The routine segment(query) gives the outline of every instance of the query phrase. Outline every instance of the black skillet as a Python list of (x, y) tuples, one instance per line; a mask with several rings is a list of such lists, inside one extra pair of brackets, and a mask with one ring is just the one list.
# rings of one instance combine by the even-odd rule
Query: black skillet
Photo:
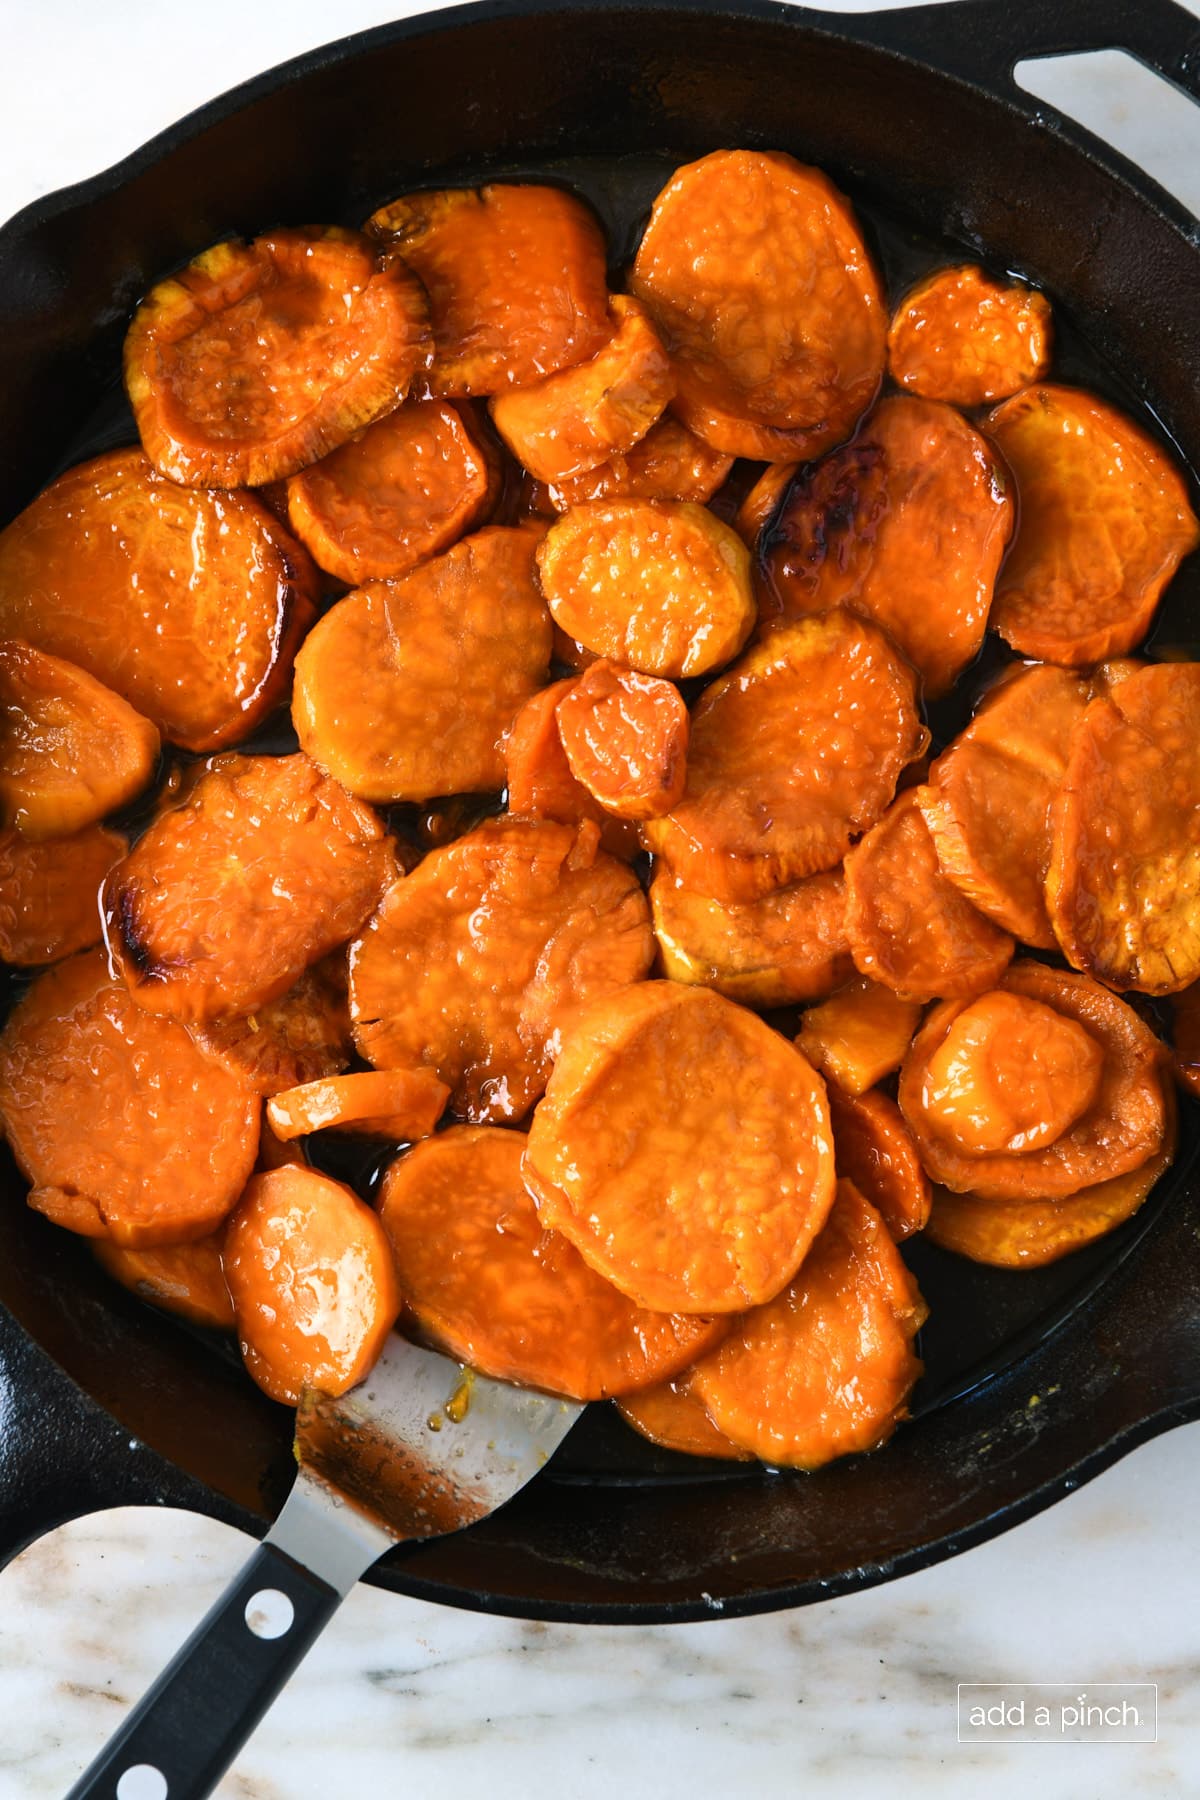
[[(0, 233), (0, 518), (8, 518), (62, 464), (130, 433), (115, 387), (121, 337), (132, 304), (154, 278), (221, 236), (283, 222), (361, 219), (373, 205), (412, 185), (531, 170), (575, 181), (626, 237), (670, 163), (724, 144), (783, 148), (825, 167), (860, 203), (894, 281), (945, 255), (948, 239), (1045, 286), (1066, 323), (1064, 369), (1149, 412), (1200, 468), (1200, 227), (1135, 167), (1015, 87), (1012, 66), (1026, 56), (1122, 45), (1200, 100), (1200, 23), (1169, 0), (980, 0), (858, 18), (750, 1), (721, 8), (698, 0), (544, 5), (502, 0), (371, 31), (287, 64), (205, 107), (105, 175), (32, 205)], [(393, 1553), (371, 1579), (400, 1593), (547, 1620), (665, 1621), (800, 1605), (906, 1573), (958, 1552), (1044, 1507), (1150, 1436), (1200, 1414), (1200, 1188), (1190, 1169), (1200, 1134), (1188, 1107), (1178, 1168), (1131, 1224), (1092, 1249), (1036, 1274), (985, 1271), (918, 1244), (911, 1256), (932, 1307), (915, 1418), (884, 1451), (806, 1477), (693, 1463), (652, 1449), (595, 1406), (557, 1461), (503, 1513), (458, 1537)], [(0, 1561), (66, 1518), (113, 1505), (158, 1503), (193, 1508), (261, 1535), (290, 1483), (289, 1415), (255, 1391), (227, 1349), (153, 1312), (101, 1277), (81, 1244), (28, 1211), (11, 1162), (0, 1169)], [(1195, 646), (1200, 584), (1195, 568), (1176, 581), (1158, 641)]]

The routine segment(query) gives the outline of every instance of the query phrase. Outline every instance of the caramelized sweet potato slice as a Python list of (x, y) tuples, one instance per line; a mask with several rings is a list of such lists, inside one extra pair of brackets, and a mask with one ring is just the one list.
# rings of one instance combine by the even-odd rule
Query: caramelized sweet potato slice
[(735, 529), (751, 551), (755, 550), (763, 533), (773, 522), (782, 501), (800, 465), (795, 462), (769, 464), (746, 494), (738, 508), (734, 518)]
[(432, 1068), (453, 1090), (452, 1111), (475, 1123), (520, 1119), (542, 1092), (562, 1032), (585, 1001), (637, 981), (649, 971), (654, 947), (645, 897), (632, 871), (597, 850), (598, 829), (507, 816), (480, 827), (424, 860), (414, 872), (393, 887), (351, 951), (351, 1009), (359, 1051), (378, 1068)]
[(373, 583), (335, 604), (309, 635), (297, 659), (293, 718), (301, 745), (322, 768), (363, 799), (384, 802), (498, 790), (504, 784), (504, 740), (521, 706), (545, 682), (550, 669), (551, 621), (536, 586), (534, 558), (538, 534), (526, 529), (488, 526), (394, 583)]
[(391, 1243), (408, 1321), (435, 1347), (491, 1377), (585, 1400), (603, 1398), (666, 1379), (712, 1346), (722, 1333), (723, 1321), (641, 1309), (590, 1268), (564, 1238), (543, 1228), (522, 1179), (523, 1134), (491, 1127), (462, 1126), (445, 1131), (392, 1162), (381, 1188), (380, 1216)]
[(108, 878), (102, 898), (109, 955), (140, 1006), (199, 1024), (242, 1016), (277, 1000), (312, 965), (359, 929), (395, 872), (395, 858), (377, 817), (329, 779), (303, 754), (279, 757), (229, 755), (213, 761), (182, 804), (160, 816)]
[(825, 871), (746, 903), (723, 903), (692, 891), (662, 867), (649, 888), (653, 922), (666, 975), (673, 981), (704, 986), (750, 1007), (769, 1008), (816, 999), (832, 992), (853, 970), (844, 930), (845, 888), (841, 870)]
[(420, 283), (400, 262), (382, 266), (377, 248), (358, 233), (334, 227), (277, 230), (248, 243), (235, 239), (217, 244), (151, 289), (136, 311), (124, 344), (124, 378), (144, 448), (159, 472), (187, 485), (233, 487), (270, 483), (312, 463), (400, 404), (417, 372), (428, 365), (432, 347), (426, 299)]
[(706, 503), (719, 490), (733, 465), (733, 458), (711, 448), (677, 419), (665, 414), (628, 453), (614, 455), (584, 473), (547, 484), (538, 494), (544, 494), (546, 511), (561, 513), (585, 501), (620, 498), (672, 502)]
[(1172, 1008), (1172, 1040), (1174, 1051), (1176, 1072), (1185, 1087), (1200, 1099), (1200, 984), (1194, 984), (1176, 995)]
[(1040, 383), (1001, 403), (983, 423), (1015, 477), (1021, 521), (996, 588), (991, 625), (1022, 656), (1074, 666), (1088, 665), (1132, 651), (1147, 634), (1160, 596), (1179, 563), (1200, 542), (1200, 527), (1190, 506), (1183, 477), (1160, 446), (1115, 408), (1083, 391)]
[(882, 399), (853, 441), (798, 476), (765, 544), (763, 617), (790, 620), (844, 604), (879, 622), (921, 674), (929, 697), (944, 694), (982, 646), (997, 573), (1013, 526), (1013, 503), (992, 448), (957, 412), (942, 403), (895, 395)]
[(365, 227), (418, 274), (427, 291), (437, 353), (420, 389), (434, 396), (488, 395), (528, 386), (555, 372), (581, 363), (601, 349), (610, 333), (604, 237), (596, 218), (580, 200), (557, 188), (532, 184), (490, 184), (478, 189), (446, 189), (409, 194), (375, 211)]
[(574, 678), (567, 678), (539, 691), (522, 707), (505, 742), (507, 805), (511, 813), (573, 825), (589, 819), (599, 825), (601, 846), (611, 855), (630, 861), (638, 852), (637, 827), (632, 821), (611, 816), (573, 774), (562, 743), (556, 712), (559, 701), (574, 687)]
[(932, 1196), (929, 1182), (922, 1167), (912, 1135), (894, 1101), (875, 1089), (859, 1095), (848, 1094), (831, 1081), (827, 1091), (834, 1136), (836, 1167), (839, 1177), (847, 1178), (882, 1217), (893, 1239), (899, 1241), (925, 1227), (929, 1217)]
[(224, 1063), (263, 1096), (270, 1096), (290, 1087), (340, 1073), (350, 1062), (351, 1035), (345, 955), (340, 954), (328, 957), (308, 970), (282, 996), (243, 1016), (190, 1026), (194, 1040), (207, 1054)]
[(556, 714), (560, 738), (571, 771), (604, 810), (626, 819), (644, 820), (662, 815), (683, 796), (689, 724), (687, 709), (677, 689), (669, 681), (647, 676), (602, 660), (591, 665), (558, 700)]
[(120, 695), (172, 742), (192, 751), (212, 750), (245, 735), (285, 696), (295, 649), (313, 617), (318, 577), (306, 553), (253, 495), (189, 490), (159, 476), (139, 450), (115, 450), (65, 472), (0, 534), (0, 631), (72, 662)]
[(569, 636), (602, 655), (644, 672), (673, 679), (702, 675), (727, 663), (743, 645), (756, 619), (747, 552), (737, 535), (704, 508), (688, 503), (617, 500), (588, 502), (574, 507), (551, 526), (538, 549), (539, 578), (553, 618)]
[(0, 960), (19, 966), (37, 966), (55, 961), (101, 942), (102, 930), (99, 894), (107, 873), (128, 852), (128, 839), (118, 833), (95, 824), (69, 837), (34, 842), (13, 831), (0, 832)]
[(887, 1440), (907, 1413), (907, 1399), (922, 1369), (912, 1343), (929, 1310), (878, 1213), (848, 1181), (841, 1180), (829, 1219), (789, 1287), (739, 1321), (718, 1349), (696, 1363), (689, 1382), (719, 1430), (767, 1463), (813, 1469), (842, 1455), (874, 1449)]
[(875, 396), (884, 368), (887, 320), (879, 283), (849, 203), (823, 174), (779, 153), (720, 150), (679, 169), (658, 196), (635, 260), (630, 286), (657, 322), (676, 364), (678, 390), (672, 406), (687, 425), (721, 452), (771, 461), (808, 460), (844, 439)]
[(211, 1234), (234, 1205), (255, 1161), (260, 1102), (243, 1082), (205, 1057), (181, 1025), (137, 1008), (122, 984), (111, 980), (100, 952), (75, 957), (38, 978), (14, 1010), (0, 1038), (0, 1116), (17, 1162), (33, 1184), (28, 1203), (57, 1223), (88, 1237), (104, 1237), (130, 1248), (179, 1243)]
[(664, 1311), (729, 1313), (766, 1301), (790, 1279), (826, 1218), (834, 1189), (832, 1141), (823, 1084), (804, 1058), (756, 1016), (706, 989), (655, 981), (609, 994), (589, 1007), (567, 1031), (542, 1103), (534, 1114), (525, 1157), (525, 1176), (543, 1224), (566, 1235), (589, 1264), (640, 1305)]
[(243, 1357), (252, 1378), (273, 1399), (294, 1406), (306, 1386), (331, 1395), (343, 1394), (370, 1373), (399, 1314), (401, 1299), (386, 1235), (375, 1213), (342, 1184), (307, 1168), (286, 1167), (253, 1176), (227, 1228), (223, 1260)]
[(142, 1299), (200, 1326), (226, 1331), (234, 1330), (233, 1309), (224, 1277), (221, 1258), (224, 1229), (186, 1243), (136, 1250), (103, 1240), (93, 1241), (93, 1254), (107, 1273)]
[(702, 1402), (691, 1388), (689, 1374), (622, 1396), (617, 1402), (618, 1409), (625, 1421), (642, 1436), (661, 1447), (685, 1454), (726, 1460), (753, 1461), (752, 1453), (736, 1445), (716, 1427)]
[(924, 397), (966, 407), (999, 401), (1043, 377), (1049, 367), (1053, 337), (1052, 312), (1044, 295), (1021, 282), (996, 280), (976, 264), (941, 268), (923, 279), (905, 296), (893, 316), (888, 333), (889, 372), (900, 387)]
[(1051, 925), (1069, 963), (1113, 988), (1160, 994), (1179, 992), (1200, 977), (1200, 857), (1197, 853), (1196, 821), (1200, 807), (1200, 664), (1172, 663), (1147, 667), (1092, 701), (1076, 724), (1070, 742), (1066, 772), (1052, 808), (1046, 896)]
[(891, 799), (901, 770), (924, 751), (929, 736), (917, 713), (914, 674), (876, 627), (841, 610), (771, 634), (707, 689), (692, 713), (685, 796), (671, 813), (642, 827), (647, 844), (691, 890), (728, 902), (746, 902), (840, 863), (854, 835), (876, 821)]
[(428, 1068), (381, 1072), (363, 1072), (315, 1080), (274, 1095), (267, 1104), (266, 1115), (274, 1134), (283, 1141), (325, 1129), (410, 1141), (429, 1136), (449, 1101), (449, 1089)]
[(922, 1016), (922, 1004), (902, 998), (889, 988), (860, 976), (819, 1004), (805, 1010), (796, 1044), (821, 1073), (851, 1095), (861, 1095), (900, 1067)]

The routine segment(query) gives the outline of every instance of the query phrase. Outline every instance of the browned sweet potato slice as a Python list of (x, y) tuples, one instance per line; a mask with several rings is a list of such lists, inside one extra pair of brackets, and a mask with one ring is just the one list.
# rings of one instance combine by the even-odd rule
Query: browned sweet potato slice
[(996, 280), (976, 264), (941, 268), (919, 282), (903, 299), (892, 318), (888, 335), (889, 372), (902, 388), (927, 398), (968, 407), (1001, 400), (1044, 376), (1050, 363), (1053, 334), (1051, 307), (1045, 296), (1021, 282)]
[(534, 558), (538, 534), (525, 528), (487, 527), (394, 583), (373, 583), (337, 603), (309, 635), (297, 659), (293, 718), (302, 748), (351, 792), (371, 801), (423, 800), (450, 793), (497, 790), (504, 784), (504, 740), (520, 707), (548, 679), (552, 624), (536, 585)]
[(110, 979), (101, 953), (75, 957), (39, 978), (13, 1011), (0, 1039), (0, 1116), (17, 1162), (33, 1184), (29, 1204), (69, 1230), (136, 1248), (187, 1241), (212, 1233), (233, 1206), (254, 1163), (258, 1137), (259, 1100), (237, 1077), (205, 1058), (182, 1026), (137, 1008), (123, 985)]
[(108, 878), (103, 895), (106, 937), (113, 962), (141, 1007), (201, 1024), (251, 1013), (283, 995), (309, 967), (357, 931), (396, 872), (394, 856), (377, 817), (327, 777), (303, 754), (281, 757), (226, 756), (214, 760), (181, 805), (159, 817)]
[(944, 694), (982, 646), (996, 577), (1013, 525), (1013, 505), (991, 446), (955, 410), (938, 402), (893, 395), (880, 402), (853, 441), (798, 476), (771, 531), (764, 562), (763, 617), (790, 620), (839, 605), (848, 605), (881, 624), (921, 674), (929, 696)]
[(720, 1431), (768, 1463), (813, 1469), (839, 1456), (874, 1449), (887, 1440), (907, 1413), (907, 1399), (923, 1367), (911, 1347), (928, 1309), (878, 1213), (848, 1181), (841, 1180), (829, 1219), (790, 1285), (771, 1302), (745, 1315), (719, 1347), (696, 1364), (689, 1382)]
[(556, 712), (558, 703), (574, 686), (574, 678), (566, 678), (535, 694), (518, 713), (505, 743), (507, 801), (509, 812), (573, 825), (585, 820), (593, 820), (600, 828), (602, 848), (610, 854), (630, 861), (638, 852), (637, 826), (631, 821), (609, 815), (572, 772), (561, 739)]
[(923, 752), (929, 737), (917, 714), (914, 675), (878, 629), (843, 610), (774, 633), (707, 689), (692, 714), (685, 796), (671, 813), (642, 827), (648, 845), (689, 888), (727, 902), (747, 902), (840, 862), (855, 835), (877, 820), (891, 799), (902, 768)]
[(313, 617), (318, 579), (306, 552), (250, 494), (191, 491), (159, 476), (139, 450), (116, 450), (65, 472), (0, 534), (0, 631), (74, 663), (118, 693), (175, 743), (194, 751), (215, 749), (248, 733), (286, 694), (293, 653)]
[(702, 504), (712, 498), (728, 476), (734, 459), (714, 450), (676, 418), (665, 414), (629, 452), (611, 457), (579, 475), (535, 487), (534, 496), (540, 511), (560, 514), (585, 501), (618, 498)]
[(932, 1193), (911, 1134), (896, 1104), (887, 1095), (874, 1090), (858, 1095), (849, 1094), (830, 1081), (828, 1091), (838, 1175), (849, 1180), (879, 1213), (896, 1242), (924, 1228), (929, 1216)]
[(987, 417), (985, 429), (1015, 475), (1021, 521), (997, 586), (991, 624), (1023, 656), (1077, 667), (1128, 653), (1146, 637), (1161, 593), (1181, 560), (1200, 540), (1200, 528), (1189, 504), (1184, 479), (1161, 447), (1119, 411), (1083, 391), (1040, 383), (1004, 402)]
[(268, 1096), (295, 1085), (340, 1073), (349, 1064), (351, 1032), (348, 1003), (346, 959), (343, 953), (326, 958), (308, 970), (281, 996), (247, 1015), (190, 1026), (194, 1039), (206, 1053), (221, 1061), (259, 1093)]
[(979, 911), (940, 871), (934, 844), (922, 814), (922, 788), (902, 792), (885, 815), (845, 857), (847, 891), (846, 932), (858, 971), (913, 1001), (978, 993), (994, 984), (1013, 955), (1013, 939)]
[(369, 1071), (315, 1080), (277, 1094), (267, 1104), (266, 1117), (275, 1135), (283, 1141), (325, 1129), (410, 1141), (429, 1136), (449, 1101), (449, 1089), (428, 1068), (381, 1072)]
[(845, 888), (841, 870), (825, 871), (746, 903), (724, 903), (692, 891), (662, 867), (650, 887), (652, 915), (665, 973), (673, 981), (706, 986), (744, 1005), (767, 1008), (816, 999), (828, 994), (853, 971), (844, 929)]
[(602, 660), (591, 665), (557, 701), (556, 714), (561, 743), (572, 773), (604, 810), (630, 820), (644, 820), (662, 815), (683, 796), (689, 726), (687, 708), (673, 684)]
[(752, 1453), (737, 1446), (718, 1429), (690, 1385), (690, 1377), (686, 1374), (622, 1397), (617, 1402), (618, 1409), (627, 1423), (644, 1437), (661, 1447), (685, 1454), (728, 1460), (752, 1461)]
[(0, 959), (19, 966), (35, 966), (52, 962), (100, 942), (102, 930), (99, 896), (106, 874), (128, 852), (127, 838), (95, 824), (71, 836), (38, 843), (11, 831), (0, 833)]
[(769, 464), (741, 501), (734, 519), (735, 528), (750, 550), (754, 551), (764, 531), (772, 522), (800, 464), (794, 462)]
[(673, 407), (685, 422), (714, 447), (735, 456), (781, 461), (813, 458), (845, 438), (875, 396), (884, 368), (887, 320), (879, 283), (849, 203), (821, 173), (777, 152), (717, 151), (677, 170), (657, 199), (636, 257), (630, 284), (660, 328), (676, 363), (678, 388)]
[(351, 1008), (359, 1050), (377, 1068), (432, 1068), (453, 1090), (452, 1111), (474, 1123), (520, 1119), (542, 1091), (563, 1030), (584, 1002), (640, 979), (650, 968), (654, 948), (645, 896), (630, 869), (597, 851), (598, 828), (510, 817), (491, 821), (430, 856), (390, 892), (351, 951)]
[(592, 1267), (643, 1306), (665, 1311), (729, 1313), (767, 1300), (792, 1277), (829, 1212), (834, 1188), (832, 1141), (823, 1084), (802, 1055), (754, 1015), (706, 989), (655, 981), (613, 993), (590, 1006), (566, 1033), (543, 1101), (532, 1119), (524, 1171), (543, 1224), (566, 1235)]
[(1173, 1003), (1172, 1038), (1177, 1073), (1186, 1088), (1200, 1098), (1200, 984), (1194, 984), (1176, 995)]
[(1196, 822), (1200, 809), (1200, 664), (1172, 663), (1147, 667), (1091, 702), (1072, 732), (1065, 776), (1053, 805), (1046, 897), (1051, 924), (1065, 956), (1073, 965), (1114, 988), (1161, 994), (1178, 992), (1200, 977), (1200, 856), (1197, 852)]
[(580, 200), (558, 188), (529, 184), (491, 184), (478, 189), (448, 189), (414, 193), (381, 207), (365, 227), (417, 272), (428, 293), (437, 354), (422, 386), (431, 395), (487, 395), (527, 386), (556, 371), (580, 363), (601, 349), (610, 333), (604, 237), (596, 218)]
[(572, 508), (552, 525), (537, 550), (541, 585), (556, 623), (585, 647), (643, 672), (675, 679), (705, 674), (728, 662), (743, 645), (756, 619), (747, 552), (737, 535), (704, 508), (688, 503), (617, 500), (588, 502)]
[(230, 487), (270, 483), (317, 460), (402, 402), (416, 372), (427, 366), (432, 348), (426, 301), (420, 282), (400, 263), (381, 265), (377, 248), (360, 234), (334, 227), (278, 230), (248, 243), (236, 239), (217, 244), (150, 290), (136, 312), (124, 345), (125, 382), (146, 453), (161, 473), (187, 485)]
[(197, 1325), (230, 1332), (234, 1327), (234, 1313), (223, 1273), (221, 1257), (224, 1229), (186, 1243), (134, 1250), (105, 1240), (94, 1240), (93, 1253), (105, 1271), (138, 1296)]
[(900, 1067), (921, 1018), (922, 1004), (902, 998), (889, 988), (859, 976), (822, 1003), (805, 1010), (796, 1044), (819, 1070), (851, 1095), (860, 1095)]
[[(1169, 1122), (1164, 1048), (1130, 1006), (1087, 977), (1027, 961), (1014, 964), (999, 980), (998, 989), (973, 1002), (949, 1001), (935, 1008), (918, 1034), (900, 1072), (899, 1101), (927, 1173), (944, 1187), (990, 1200), (1060, 1199), (1138, 1168), (1163, 1148)], [(1098, 1072), (1095, 1065), (1095, 1045), (1103, 1054)]]

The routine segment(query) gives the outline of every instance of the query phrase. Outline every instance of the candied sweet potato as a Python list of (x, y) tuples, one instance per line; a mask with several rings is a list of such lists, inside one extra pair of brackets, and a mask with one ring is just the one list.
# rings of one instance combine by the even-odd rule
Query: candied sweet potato
[(688, 426), (721, 452), (771, 461), (808, 460), (844, 439), (875, 396), (884, 369), (887, 319), (879, 283), (849, 203), (823, 174), (780, 153), (722, 149), (677, 170), (657, 198), (635, 260), (630, 285), (660, 327), (676, 366), (678, 390), (672, 406)]
[(306, 553), (256, 498), (248, 494), (189, 490), (161, 477), (139, 450), (114, 450), (65, 472), (0, 534), (0, 631), (77, 664), (152, 721), (168, 740), (194, 752), (215, 749), (247, 734), (285, 695), (295, 649), (314, 616), (318, 577)]
[(820, 998), (832, 992), (853, 970), (844, 929), (845, 887), (841, 870), (825, 871), (746, 903), (724, 903), (692, 891), (662, 867), (649, 888), (653, 920), (665, 973), (673, 981), (705, 986), (748, 1007), (771, 1008)]
[(435, 344), (435, 360), (417, 390), (436, 396), (488, 395), (531, 384), (595, 355), (610, 335), (604, 237), (596, 218), (579, 199), (557, 188), (534, 184), (509, 183), (411, 193), (375, 211), (365, 228), (416, 272), (428, 293)]
[(498, 790), (504, 783), (504, 739), (522, 705), (548, 679), (552, 624), (536, 585), (534, 558), (538, 534), (527, 529), (488, 526), (395, 582), (372, 583), (339, 601), (310, 633), (297, 658), (293, 718), (302, 748), (351, 792), (370, 801), (422, 800), (449, 794)]
[(891, 799), (901, 770), (925, 750), (929, 736), (917, 713), (914, 674), (876, 627), (842, 610), (774, 632), (708, 688), (692, 712), (685, 797), (669, 814), (643, 825), (646, 843), (690, 889), (726, 902), (746, 902), (840, 863), (854, 835), (876, 821)]
[(124, 986), (109, 977), (102, 954), (93, 952), (73, 958), (39, 977), (11, 1014), (0, 1040), (0, 1116), (17, 1162), (33, 1184), (28, 1203), (55, 1222), (88, 1237), (105, 1237), (131, 1249), (183, 1242), (210, 1234), (231, 1210), (254, 1163), (258, 1139), (259, 1100), (237, 1077), (205, 1058), (182, 1026), (136, 1007)]
[(430, 1135), (449, 1100), (449, 1088), (428, 1069), (408, 1069), (384, 1072), (368, 1071), (314, 1080), (274, 1095), (268, 1102), (265, 1116), (275, 1136), (283, 1141), (325, 1129), (410, 1141)]
[(748, 553), (736, 534), (703, 507), (692, 504), (617, 499), (586, 502), (572, 508), (550, 527), (538, 549), (539, 576), (552, 615), (563, 630), (587, 648), (646, 673), (677, 679), (705, 674), (727, 663), (741, 649), (755, 621), (755, 603), (750, 582)]
[(270, 483), (312, 463), (400, 404), (417, 372), (427, 366), (433, 346), (422, 284), (400, 263), (381, 265), (377, 247), (356, 232), (330, 227), (276, 230), (247, 243), (235, 238), (215, 245), (151, 289), (136, 311), (124, 345), (125, 382), (145, 451), (160, 472), (183, 484), (229, 488)]
[(844, 604), (879, 622), (921, 674), (929, 697), (943, 695), (983, 645), (997, 573), (1013, 526), (1013, 502), (999, 464), (988, 442), (955, 410), (940, 403), (895, 394), (880, 401), (853, 441), (798, 475), (764, 545), (762, 613), (765, 621), (796, 618)]
[(662, 815), (683, 796), (689, 723), (686, 707), (677, 689), (668, 681), (626, 669), (601, 659), (579, 676), (557, 702), (556, 717), (562, 746), (572, 773), (604, 810), (626, 819), (644, 820)]
[(475, 1124), (520, 1119), (541, 1093), (562, 1032), (582, 1004), (640, 979), (650, 968), (654, 948), (645, 896), (629, 868), (598, 851), (595, 824), (572, 826), (511, 816), (490, 822), (427, 857), (410, 876), (393, 886), (351, 951), (351, 1009), (358, 1049), (376, 1068), (430, 1068), (453, 1089), (451, 1109)]
[(600, 826), (601, 846), (610, 854), (630, 861), (638, 852), (637, 826), (631, 821), (609, 815), (572, 772), (559, 731), (556, 706), (575, 684), (570, 676), (543, 689), (526, 702), (516, 717), (504, 745), (508, 810), (513, 813), (572, 825), (590, 819)]
[(128, 852), (128, 841), (122, 834), (94, 824), (69, 837), (34, 842), (13, 831), (0, 832), (0, 960), (19, 966), (36, 966), (53, 962), (101, 942), (100, 889), (110, 869)]
[(1161, 447), (1115, 408), (1085, 392), (1053, 384), (1036, 384), (1000, 404), (983, 423), (1016, 479), (1020, 522), (997, 586), (991, 626), (1022, 656), (1074, 666), (1090, 665), (1132, 651), (1147, 634), (1162, 591), (1181, 560), (1200, 542), (1200, 527), (1189, 503), (1184, 478)]
[(672, 415), (663, 415), (628, 453), (613, 455), (582, 474), (549, 483), (543, 490), (548, 511), (560, 513), (586, 501), (619, 498), (674, 502), (706, 503), (719, 490), (733, 465), (733, 458), (711, 448)]
[(738, 507), (734, 520), (735, 529), (753, 553), (767, 527), (772, 524), (782, 501), (800, 465), (794, 462), (769, 464), (748, 491)]
[(139, 1249), (129, 1248), (101, 1239), (93, 1240), (93, 1254), (107, 1273), (142, 1299), (198, 1325), (217, 1330), (232, 1331), (234, 1327), (233, 1309), (224, 1277), (221, 1257), (224, 1229), (186, 1243)]
[(306, 970), (359, 929), (395, 872), (394, 856), (378, 819), (301, 754), (279, 757), (229, 755), (214, 759), (182, 804), (159, 817), (105, 882), (102, 904), (109, 955), (140, 1006), (199, 1024), (249, 1014), (284, 995)]
[(306, 970), (282, 996), (245, 1015), (190, 1026), (194, 1039), (205, 1052), (223, 1063), (265, 1097), (288, 1088), (342, 1072), (350, 1061), (351, 1036), (345, 955), (336, 953)]
[(716, 1427), (702, 1402), (695, 1393), (686, 1374), (618, 1398), (618, 1409), (625, 1421), (642, 1436), (661, 1447), (694, 1456), (704, 1456), (722, 1460), (753, 1461), (752, 1453), (735, 1444)]
[(896, 1242), (924, 1228), (931, 1212), (931, 1188), (921, 1164), (913, 1138), (895, 1102), (875, 1089), (859, 1095), (848, 1094), (831, 1081), (827, 1091), (834, 1137), (837, 1175), (848, 1179), (880, 1215)]
[(825, 1220), (834, 1196), (833, 1149), (824, 1085), (803, 1056), (753, 1014), (707, 990), (658, 981), (616, 991), (592, 1004), (567, 1031), (543, 1101), (533, 1116), (525, 1159), (525, 1177), (544, 1225), (567, 1236), (591, 1266), (641, 1305), (664, 1311), (729, 1313), (767, 1301), (791, 1278)]
[(1053, 338), (1052, 312), (1045, 295), (1021, 282), (995, 279), (976, 264), (940, 268), (920, 281), (899, 303), (888, 331), (889, 372), (901, 388), (924, 397), (966, 407), (999, 401), (1043, 377), (1049, 367)]
[(859, 976), (818, 1005), (806, 1009), (796, 1043), (818, 1070), (850, 1095), (861, 1095), (900, 1067), (921, 1019), (922, 1003), (906, 1000), (887, 987)]

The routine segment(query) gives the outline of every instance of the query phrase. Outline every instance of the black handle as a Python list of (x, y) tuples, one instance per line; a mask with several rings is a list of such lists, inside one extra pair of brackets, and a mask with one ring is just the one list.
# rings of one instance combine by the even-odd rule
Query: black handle
[[(336, 1591), (270, 1543), (259, 1547), (150, 1690), (70, 1791), (69, 1800), (203, 1800), (209, 1794), (341, 1602)], [(122, 1776), (136, 1768), (137, 1774), (122, 1786)]]

